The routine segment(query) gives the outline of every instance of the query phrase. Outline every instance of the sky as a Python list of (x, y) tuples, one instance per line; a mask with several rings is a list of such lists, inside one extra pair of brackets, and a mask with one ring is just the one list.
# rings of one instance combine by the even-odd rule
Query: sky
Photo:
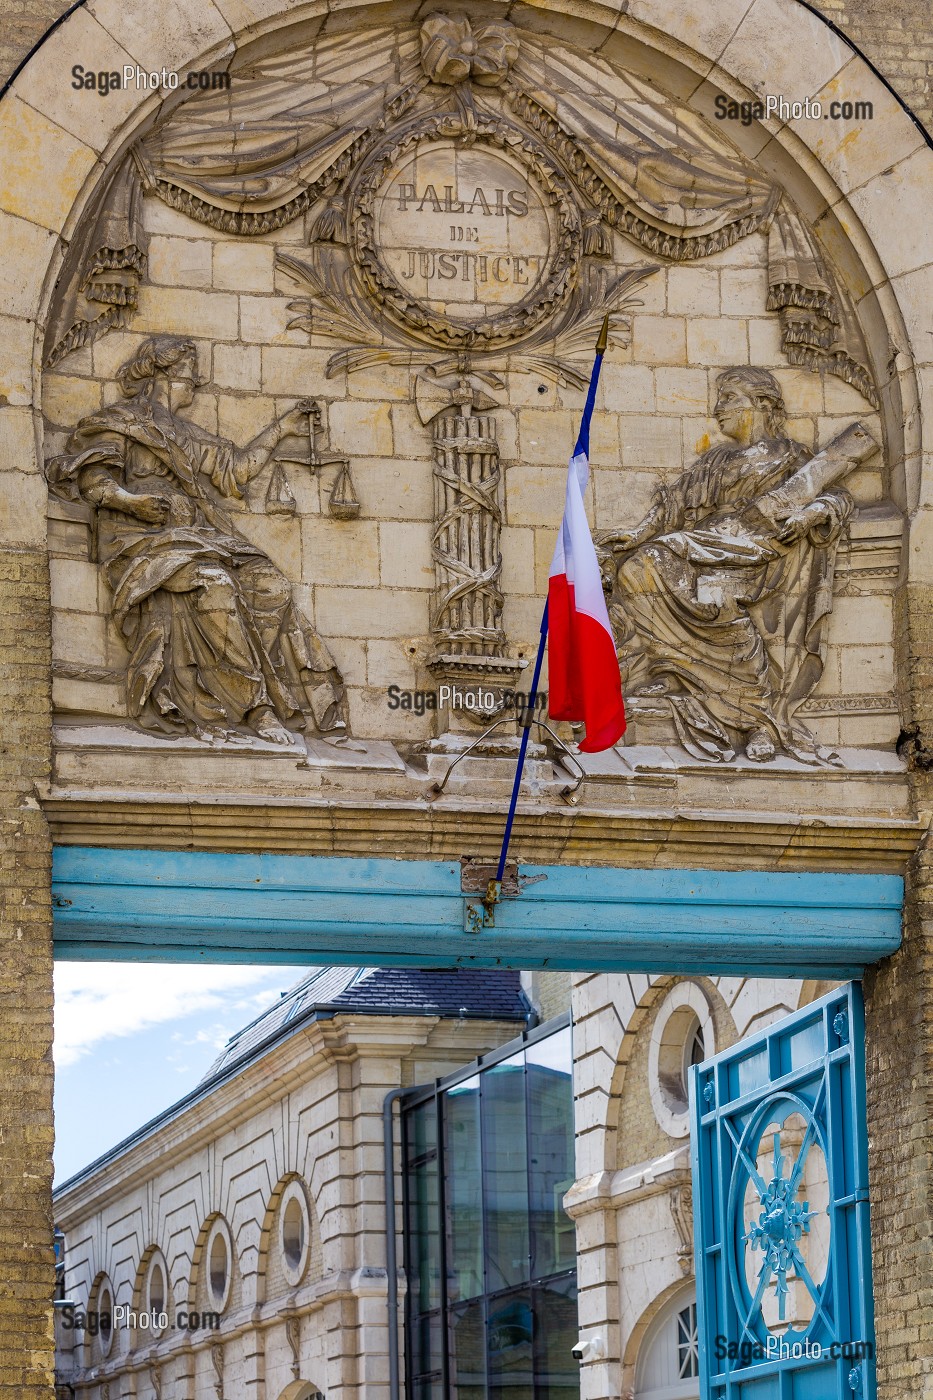
[(55, 1181), (61, 1183), (194, 1088), (230, 1037), (310, 971), (308, 967), (224, 966), (60, 962), (55, 968)]

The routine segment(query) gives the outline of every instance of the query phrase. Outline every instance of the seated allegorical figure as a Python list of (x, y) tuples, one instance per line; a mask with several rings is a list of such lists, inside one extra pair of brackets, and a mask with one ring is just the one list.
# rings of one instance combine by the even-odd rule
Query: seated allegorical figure
[(719, 376), (715, 417), (729, 444), (711, 448), (672, 484), (658, 486), (649, 513), (630, 530), (604, 532), (599, 540), (626, 696), (652, 697), (669, 706), (682, 745), (697, 758), (728, 760), (741, 744), (749, 760), (768, 761), (781, 751), (809, 764), (831, 758), (792, 715), (820, 679), (825, 651), (825, 623), (831, 610), (834, 563), (841, 530), (855, 507), (847, 490), (831, 485), (777, 522), (767, 508), (767, 494), (781, 488), (813, 456), (803, 445), (784, 435), (785, 407), (778, 381), (762, 367), (729, 368)]
[(282, 437), (308, 430), (306, 417), (295, 408), (271, 424), (243, 449), (183, 418), (180, 411), (192, 403), (199, 382), (195, 342), (178, 336), (156, 335), (146, 339), (119, 372), (118, 381), (126, 399), (84, 418), (74, 431), (65, 454), (48, 463), (49, 482), (59, 494), (89, 503), (95, 510), (96, 551), (113, 592), (113, 615), (130, 649), (126, 683), (129, 714), (145, 727), (169, 734), (222, 735), (241, 730), (282, 745), (292, 741), (286, 722), (332, 740), (347, 734), (346, 703), (342, 678), (327, 648), (295, 604), (290, 583), (269, 558), (238, 529), (224, 501), (242, 499), (243, 487), (265, 466)]

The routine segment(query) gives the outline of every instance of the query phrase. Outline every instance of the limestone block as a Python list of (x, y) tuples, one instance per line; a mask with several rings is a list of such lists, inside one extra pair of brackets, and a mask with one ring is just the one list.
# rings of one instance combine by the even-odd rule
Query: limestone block
[(828, 30), (823, 18), (809, 11), (799, 16), (794, 10), (795, 41), (791, 47), (787, 44), (788, 8), (786, 0), (755, 0), (717, 60), (725, 72), (740, 73), (745, 84), (760, 95), (770, 93), (785, 94), (789, 100), (802, 100), (818, 91), (850, 60), (851, 51), (842, 36)]
[(435, 682), (428, 672), (415, 671), (422, 649), (421, 638), (403, 638), (388, 640), (372, 640), (367, 644), (366, 679), (370, 687), (386, 689), (394, 684), (404, 688), (432, 688)]
[(185, 239), (158, 235), (150, 238), (147, 253), (148, 281), (159, 284), (200, 288), (209, 288), (212, 283), (212, 244), (208, 239), (192, 238)]
[[(890, 277), (925, 266), (930, 262), (928, 213), (924, 193), (929, 190), (933, 174), (933, 153), (925, 146), (880, 173), (849, 195), (850, 202), (867, 229)], [(897, 211), (897, 218), (891, 218), (892, 209)]]
[(518, 415), (519, 427), (520, 457), (523, 463), (568, 463), (575, 442), (579, 418), (568, 410), (521, 408)]
[(667, 311), (672, 316), (719, 316), (720, 310), (719, 273), (714, 269), (689, 266), (673, 266), (667, 269)]
[[(57, 232), (62, 226), (96, 160), (95, 151), (42, 115), (14, 94), (9, 94), (0, 109), (0, 144), (4, 157), (0, 172), (0, 209)], [(41, 180), (36, 177), (41, 168)]]
[(34, 471), (27, 472), (13, 470), (3, 473), (0, 495), (0, 543), (5, 545), (43, 547), (46, 540), (46, 519), (47, 489), (44, 480)]
[(681, 467), (681, 422), (679, 418), (655, 416), (651, 417), (629, 416), (620, 422), (621, 458), (623, 465), (628, 468), (646, 468)]
[(50, 423), (69, 430), (83, 417), (99, 409), (103, 403), (102, 384), (92, 378), (76, 378), (52, 372), (45, 375), (43, 382), (43, 413)]
[(614, 363), (608, 357), (602, 368), (597, 403), (610, 412), (623, 414), (634, 413), (652, 413), (655, 407), (655, 383), (650, 369), (641, 364), (623, 365)]
[(96, 614), (58, 611), (53, 612), (52, 627), (53, 654), (64, 660), (99, 666), (106, 666), (106, 619)]
[(892, 691), (895, 683), (894, 655), (892, 646), (866, 645), (843, 646), (840, 651), (841, 687), (843, 695), (855, 693), (881, 694)]
[(328, 412), (331, 451), (346, 452), (352, 456), (363, 455), (369, 457), (391, 457), (393, 453), (392, 424), (389, 405), (384, 403), (361, 401), (331, 402)]
[(781, 349), (781, 328), (778, 316), (774, 314), (766, 317), (753, 317), (747, 323), (749, 343), (749, 359), (750, 363), (767, 367), (776, 366), (780, 367), (786, 364)]
[(379, 526), (373, 520), (337, 521), (326, 514), (317, 518), (303, 519), (301, 523), (303, 577), (310, 582), (324, 584), (343, 584), (376, 587), (380, 582), (379, 555)]
[[(4, 406), (24, 408), (32, 403), (32, 367), (35, 338), (35, 326), (33, 322), (3, 315), (0, 319), (0, 397), (0, 402)], [(3, 267), (0, 263), (0, 286), (4, 279)]]
[(126, 701), (124, 685), (81, 680), (53, 675), (52, 684), (52, 701), (54, 709), (59, 713), (104, 715), (118, 718), (126, 716)]
[(706, 412), (708, 407), (709, 388), (707, 374), (701, 369), (673, 367), (659, 368), (654, 373), (658, 413), (666, 414)]
[(168, 0), (156, 10), (128, 13), (119, 0), (90, 0), (87, 8), (107, 31), (117, 37), (146, 71), (165, 67), (182, 72), (188, 66), (207, 66), (203, 56), (210, 55), (218, 67), (223, 67), (222, 56), (232, 50), (231, 30), (211, 0), (206, 0), (194, 10), (179, 0)]
[(636, 314), (633, 320), (633, 353), (637, 364), (687, 364), (686, 322), (682, 317)]
[[(697, 7), (689, 3), (672, 5), (665, 8), (663, 13), (662, 32), (683, 43), (691, 50), (710, 58), (717, 58), (735, 33), (748, 8), (742, 0), (726, 0), (714, 7)], [(660, 16), (657, 0), (629, 0), (625, 12), (634, 19), (658, 27)]]
[(316, 611), (317, 625), (324, 635), (344, 635), (352, 637), (394, 637), (425, 636), (428, 630), (429, 596), (427, 592), (404, 590), (393, 591), (390, 605), (385, 592), (376, 589), (329, 586), (316, 587)]
[(748, 338), (745, 320), (723, 318), (712, 320), (697, 318), (687, 322), (687, 361), (694, 366), (730, 366), (748, 363)]
[(96, 20), (83, 6), (68, 16), (68, 24), (47, 32), (42, 41), (41, 61), (30, 62), (16, 80), (13, 90), (35, 110), (97, 152), (102, 151), (114, 132), (125, 120), (138, 116), (141, 94), (130, 88), (113, 89), (102, 99), (98, 91), (73, 87), (72, 67), (78, 62), (86, 72), (122, 72), (124, 64), (133, 62), (131, 56)]
[(36, 468), (36, 448), (35, 427), (31, 409), (7, 405), (0, 407), (0, 472), (13, 469), (28, 473)]
[(910, 351), (918, 365), (926, 366), (933, 363), (933, 336), (929, 332), (930, 307), (933, 303), (933, 263), (927, 267), (904, 274), (893, 280), (891, 284), (910, 336)]
[(745, 316), (755, 318), (760, 317), (766, 308), (768, 291), (768, 278), (766, 266), (755, 269), (724, 269), (720, 275), (721, 308), (723, 316)]
[[(231, 345), (217, 344), (213, 350), (213, 380), (219, 387), (243, 390), (255, 390), (261, 379), (261, 354), (258, 346)], [(263, 403), (270, 404), (267, 398)]]
[[(390, 412), (395, 453), (401, 458), (432, 458), (432, 438), (430, 426), (422, 423), (415, 407), (410, 403), (397, 403), (392, 405)], [(499, 425), (499, 418), (497, 414), (497, 428)]]
[[(907, 117), (896, 97), (858, 56), (854, 57), (813, 96), (822, 104), (824, 118), (792, 120), (789, 125), (833, 176), (842, 190), (852, 190), (924, 146), (922, 132)], [(834, 102), (871, 103), (871, 117), (831, 117), (829, 107)]]
[(353, 457), (352, 470), (357, 493), (369, 518), (413, 520), (434, 520), (434, 491), (432, 470), (429, 462), (395, 462), (369, 458), (357, 459)]
[(774, 373), (781, 385), (788, 411), (790, 415), (818, 414), (822, 412), (824, 403), (823, 394), (824, 387), (822, 375), (805, 370), (786, 367)]
[(51, 595), (53, 608), (96, 614), (100, 611), (99, 586), (100, 569), (98, 565), (86, 560), (62, 560), (52, 557), (50, 561)]
[(380, 365), (356, 371), (347, 377), (348, 392), (350, 399), (399, 400), (408, 403), (412, 395), (412, 379), (411, 370), (406, 366)]
[(541, 591), (536, 577), (535, 560), (535, 545), (536, 531), (528, 528), (507, 527), (503, 532), (501, 544), (503, 565), (500, 585), (506, 594), (536, 594)]
[(0, 262), (0, 304), (8, 317), (35, 318), (45, 274), (57, 243), (55, 234), (31, 221), (16, 217), (0, 208), (0, 243), (5, 254)]
[(270, 245), (242, 239), (213, 243), (213, 283), (215, 287), (240, 291), (274, 292), (274, 248)]
[[(533, 466), (515, 465), (509, 469), (506, 482), (506, 516), (509, 526), (542, 525), (557, 530), (562, 517), (566, 490), (566, 469), (550, 466)], [(535, 460), (530, 455), (525, 460)]]
[(595, 411), (591, 417), (589, 452), (589, 460), (592, 467), (601, 466), (611, 467), (619, 464), (619, 422), (617, 414)]
[(384, 586), (410, 588), (432, 588), (435, 580), (433, 558), (431, 551), (431, 531), (424, 523), (382, 522), (379, 526), (379, 562), (381, 582)]
[(135, 330), (152, 333), (169, 333), (234, 341), (238, 334), (238, 299), (232, 294), (171, 287), (158, 287), (143, 285), (139, 289), (138, 310), (133, 321)]

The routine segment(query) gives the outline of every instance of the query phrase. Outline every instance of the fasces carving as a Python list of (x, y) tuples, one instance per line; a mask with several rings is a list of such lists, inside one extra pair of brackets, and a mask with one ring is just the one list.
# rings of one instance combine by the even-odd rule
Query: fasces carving
[(283, 436), (308, 430), (300, 406), (276, 420), (243, 449), (185, 419), (180, 411), (192, 403), (199, 380), (195, 343), (177, 336), (155, 336), (145, 340), (117, 376), (127, 400), (84, 418), (74, 431), (66, 453), (48, 462), (47, 475), (53, 489), (70, 500), (82, 499), (95, 509), (95, 548), (112, 591), (112, 615), (130, 650), (126, 679), (128, 712), (143, 726), (166, 734), (185, 732), (211, 738), (239, 730), (282, 745), (293, 739), (285, 724), (294, 722), (311, 733), (338, 737), (347, 731), (342, 678), (327, 648), (295, 605), (288, 580), (263, 552), (240, 532), (223, 501), (241, 499), (246, 483), (260, 472)]
[(778, 381), (764, 369), (744, 366), (721, 373), (715, 416), (730, 444), (712, 448), (672, 484), (659, 486), (649, 513), (631, 529), (609, 532), (601, 538), (610, 591), (610, 615), (615, 629), (626, 694), (667, 704), (683, 746), (696, 758), (730, 760), (741, 743), (749, 759), (766, 762), (781, 751), (810, 764), (834, 759), (793, 716), (818, 682), (823, 666), (826, 621), (832, 609), (835, 556), (842, 530), (853, 509), (852, 497), (838, 484), (850, 469), (877, 449), (871, 436), (857, 424), (816, 457), (783, 433), (785, 408)]

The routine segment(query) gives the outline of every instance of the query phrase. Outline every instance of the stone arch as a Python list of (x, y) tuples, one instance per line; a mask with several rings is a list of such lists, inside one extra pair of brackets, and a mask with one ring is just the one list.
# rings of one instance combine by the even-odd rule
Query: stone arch
[(653, 1323), (669, 1308), (683, 1298), (685, 1306), (688, 1295), (697, 1293), (695, 1280), (692, 1274), (689, 1278), (676, 1280), (661, 1291), (652, 1301), (640, 1316), (627, 1339), (621, 1360), (622, 1397), (632, 1397), (634, 1393), (639, 1355)]
[[(875, 103), (885, 117), (883, 141), (869, 133), (834, 146), (818, 121), (756, 123), (735, 133), (737, 143), (784, 182), (830, 245), (856, 292), (860, 313), (874, 332), (869, 341), (899, 346), (892, 371), (877, 365), (884, 388), (885, 428), (897, 500), (910, 512), (929, 506), (921, 474), (917, 379), (930, 373), (922, 337), (923, 308), (930, 298), (915, 230), (923, 227), (923, 190), (933, 163), (922, 132), (862, 57), (823, 19), (794, 0), (758, 0), (673, 15), (663, 0), (635, 0), (622, 14), (615, 0), (591, 0), (583, 16), (567, 16), (550, 0), (534, 0), (523, 22), (561, 35), (591, 31), (594, 49), (655, 77), (700, 113), (710, 114), (716, 94), (750, 98), (775, 88), (829, 95), (840, 84)], [(59, 77), (64, 59), (79, 49), (91, 59), (110, 62), (116, 52), (143, 65), (185, 71), (204, 64), (222, 65), (278, 28), (294, 26), (305, 41), (376, 12), (360, 0), (328, 6), (320, 0), (293, 5), (281, 0), (203, 0), (187, 10), (177, 1), (166, 10), (132, 13), (114, 0), (95, 0), (93, 11), (79, 7), (49, 34), (14, 80), (0, 107), (6, 149), (21, 153), (0, 229), (10, 292), (13, 374), (7, 409), (32, 404), (38, 371), (32, 328), (41, 323), (64, 249), (109, 161), (154, 119), (161, 105), (154, 94), (141, 103), (121, 92), (95, 104), (73, 102)], [(43, 492), (34, 463), (17, 483), (20, 509), (8, 527), (31, 538), (11, 542), (41, 542)], [(55, 151), (55, 180), (44, 163), (29, 158), (36, 144)], [(895, 226), (886, 214), (894, 197), (903, 216)], [(917, 566), (923, 537), (917, 534), (910, 561)], [(917, 365), (910, 362), (910, 344), (917, 346)], [(916, 532), (925, 528), (925, 515), (914, 522)], [(23, 421), (15, 428), (25, 447)]]
[(280, 1400), (319, 1400), (323, 1393), (312, 1383), (300, 1380), (296, 1380), (288, 1384), (277, 1399)]

